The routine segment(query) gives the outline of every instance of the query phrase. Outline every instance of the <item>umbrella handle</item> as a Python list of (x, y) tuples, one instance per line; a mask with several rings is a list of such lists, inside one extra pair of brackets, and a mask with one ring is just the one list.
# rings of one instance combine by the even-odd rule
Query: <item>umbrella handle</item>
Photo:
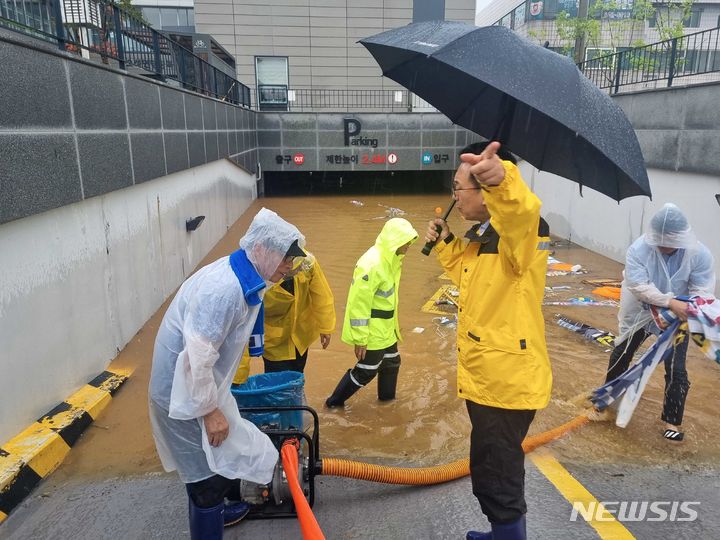
[[(428, 256), (432, 250), (437, 241), (433, 241), (431, 242), (426, 242), (426, 243), (421, 252), (423, 255)], [(455, 204), (456, 200), (455, 201), (454, 197), (449, 206), (448, 206), (441, 219), (444, 221), (446, 221), (453, 208)], [(437, 224), (436, 229), (438, 234), (442, 232), (442, 228)]]

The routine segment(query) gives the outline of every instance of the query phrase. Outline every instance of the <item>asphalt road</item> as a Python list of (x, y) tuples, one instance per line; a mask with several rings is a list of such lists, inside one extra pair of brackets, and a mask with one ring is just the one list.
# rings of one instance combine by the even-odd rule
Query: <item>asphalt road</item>
[[(644, 520), (612, 524), (627, 529), (622, 535), (595, 529), (579, 515), (572, 521), (572, 505), (529, 458), (527, 462), (528, 537), (539, 539), (637, 538), (654, 540), (668, 538), (706, 539), (716, 538), (720, 525), (717, 509), (720, 505), (720, 469), (679, 464), (670, 467), (564, 463), (564, 468), (599, 501), (665, 502), (666, 520), (653, 522), (662, 514), (647, 512)], [(187, 501), (183, 486), (174, 475), (154, 473), (91, 482), (72, 479), (53, 484), (52, 479), (42, 484), (12, 514), (0, 528), (0, 537), (10, 540), (52, 538), (94, 539), (103, 538), (141, 539), (188, 538)], [(485, 530), (488, 526), (471, 492), (470, 480), (466, 478), (442, 485), (427, 487), (411, 487), (384, 485), (342, 478), (320, 476), (316, 480), (315, 514), (328, 539), (463, 539), (468, 529)], [(295, 519), (248, 520), (226, 531), (225, 538), (242, 538), (282, 540), (301, 538), (299, 525)], [(672, 522), (669, 516), (673, 501), (699, 503), (689, 507), (698, 513), (695, 521), (678, 521), (690, 514), (677, 510)]]

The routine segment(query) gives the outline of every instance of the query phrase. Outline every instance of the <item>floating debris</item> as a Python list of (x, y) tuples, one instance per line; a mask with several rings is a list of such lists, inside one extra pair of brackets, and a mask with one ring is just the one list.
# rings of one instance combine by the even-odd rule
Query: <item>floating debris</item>
[(605, 347), (614, 347), (615, 336), (612, 333), (595, 328), (585, 323), (574, 321), (568, 318), (561, 316), (557, 316), (558, 318), (556, 322), (560, 326), (576, 333), (588, 340), (593, 341)]
[(576, 297), (564, 301), (544, 302), (543, 305), (564, 306), (618, 306), (618, 302), (610, 300), (606, 301), (597, 301), (593, 299), (586, 297)]
[(349, 202), (355, 206), (360, 207), (364, 206), (364, 203), (358, 200), (352, 200)]

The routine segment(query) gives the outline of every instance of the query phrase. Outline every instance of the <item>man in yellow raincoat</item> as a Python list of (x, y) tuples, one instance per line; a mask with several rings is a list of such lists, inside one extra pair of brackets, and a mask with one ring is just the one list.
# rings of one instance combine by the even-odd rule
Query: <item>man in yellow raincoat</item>
[(333, 393), (326, 401), (327, 407), (342, 407), (347, 399), (378, 375), (378, 400), (391, 400), (395, 398), (397, 379), (401, 360), (397, 346), (401, 338), (398, 319), (399, 284), (403, 259), (411, 244), (417, 240), (418, 234), (407, 220), (400, 218), (392, 218), (386, 222), (374, 245), (361, 256), (356, 265), (348, 297), (341, 340), (353, 346), (357, 362), (354, 368), (346, 372)]
[(550, 397), (552, 378), (544, 334), (544, 321), (541, 309), (544, 291), (550, 231), (540, 215), (541, 202), (525, 185), (510, 153), (500, 149), (499, 142), (473, 144), (461, 152), (461, 163), (452, 182), (457, 209), (464, 219), (479, 222), (466, 233), (467, 243), (453, 235), (444, 221), (438, 218), (429, 223), (425, 240), (436, 241), (437, 258), (460, 291), (457, 340), (458, 360), (458, 397), (465, 399), (472, 426), (470, 460), (473, 491), (491, 524), (492, 532), (468, 532), (467, 540), (522, 539), (526, 538), (524, 486), (524, 455), (521, 445), (537, 410), (546, 407)]
[(309, 346), (319, 338), (323, 349), (328, 347), (336, 322), (333, 295), (324, 273), (313, 255), (308, 251), (306, 257), (296, 259), (293, 269), (283, 280), (269, 289), (264, 298), (265, 316), (265, 340), (263, 357), (265, 372), (291, 371), (304, 372)]

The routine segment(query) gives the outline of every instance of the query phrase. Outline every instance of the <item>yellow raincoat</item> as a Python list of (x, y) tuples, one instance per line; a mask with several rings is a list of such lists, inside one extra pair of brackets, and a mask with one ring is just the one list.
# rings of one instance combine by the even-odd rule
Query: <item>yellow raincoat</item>
[(293, 277), (294, 285), (294, 294), (289, 293), (278, 283), (269, 289), (264, 297), (264, 327), (265, 337), (263, 358), (273, 361), (295, 360), (296, 350), (303, 354), (308, 350), (309, 346), (319, 338), (320, 334), (330, 334), (334, 332), (336, 321), (333, 295), (325, 276), (318, 262), (314, 258)]
[(250, 371), (250, 364), (251, 358), (249, 355), (247, 347), (243, 353), (243, 354), (239, 365), (233, 380), (233, 384), (237, 385), (245, 383), (249, 377)]
[(352, 283), (348, 295), (342, 335), (342, 340), (349, 345), (366, 345), (368, 350), (380, 350), (402, 341), (399, 327), (398, 314), (399, 285), (403, 255), (395, 254), (398, 248), (417, 239), (418, 235), (409, 222), (402, 218), (393, 218), (386, 223), (377, 238), (375, 244), (360, 257), (354, 270)]
[(480, 237), (473, 234), (474, 228), (466, 235), (471, 239), (467, 244), (453, 235), (435, 245), (438, 259), (460, 291), (457, 340), (458, 354), (458, 396), (482, 405), (508, 409), (538, 409), (546, 406), (550, 398), (552, 375), (545, 342), (544, 321), (541, 309), (544, 293), (549, 243), (549, 229), (540, 216), (541, 201), (525, 185), (516, 166), (504, 160), (505, 178), (499, 186), (483, 188), (485, 202), (491, 215), (490, 226)]

